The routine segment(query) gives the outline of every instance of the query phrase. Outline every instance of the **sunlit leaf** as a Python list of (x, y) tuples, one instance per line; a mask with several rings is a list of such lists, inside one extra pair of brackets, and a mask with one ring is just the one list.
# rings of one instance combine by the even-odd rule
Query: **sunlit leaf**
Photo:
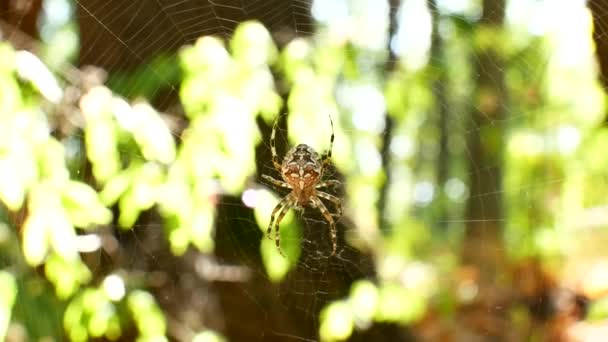
[(282, 280), (290, 269), (294, 263), (290, 261), (290, 255), (282, 248), (286, 256), (282, 256), (279, 252), (275, 244), (275, 241), (267, 239), (264, 237), (260, 245), (262, 259), (267, 273), (271, 281), (278, 282)]
[(193, 73), (201, 71), (206, 71), (210, 69), (221, 69), (227, 67), (231, 59), (221, 40), (215, 37), (205, 36), (197, 40), (194, 46), (184, 49), (180, 55), (181, 64), (187, 73)]
[(352, 310), (346, 301), (335, 301), (323, 309), (321, 313), (319, 333), (322, 341), (342, 341), (350, 337), (353, 331), (354, 325)]
[(118, 150), (118, 138), (117, 125), (110, 111), (114, 111), (115, 117), (121, 117), (130, 116), (130, 107), (126, 102), (115, 99), (113, 99), (110, 90), (104, 87), (99, 86), (93, 88), (82, 97), (79, 104), (87, 123), (84, 129), (87, 156), (93, 166), (93, 172), (97, 180), (103, 184), (120, 169), (120, 164)]
[[(168, 239), (170, 243), (172, 253), (178, 256), (183, 255), (186, 251), (190, 242), (190, 232), (186, 224), (188, 223), (184, 223), (174, 227), (168, 227)], [(168, 225), (171, 223), (165, 223)]]
[(393, 322), (406, 324), (414, 322), (421, 318), (426, 309), (426, 299), (420, 296), (415, 292), (404, 288), (396, 284), (385, 284), (380, 288), (379, 295), (379, 304), (375, 319), (382, 322)]
[(292, 82), (296, 81), (297, 74), (300, 69), (309, 67), (310, 58), (312, 55), (313, 50), (308, 41), (302, 38), (296, 38), (290, 42), (283, 50), (281, 56), (281, 65), (288, 79)]
[[(0, 271), (0, 338), (4, 340), (9, 323), (10, 323), (12, 310), (15, 300), (17, 296), (17, 283), (13, 275), (5, 271)], [(1, 53), (0, 56), (1, 59)]]
[(191, 233), (190, 240), (198, 249), (200, 251), (204, 253), (212, 250), (214, 245), (213, 234), (213, 212), (211, 206), (201, 207), (195, 208), (191, 221)]
[(2, 92), (0, 92), (0, 117), (5, 116), (10, 113), (16, 111), (21, 107), (22, 103), (21, 93), (18, 85), (16, 80), (12, 77), (0, 73), (0, 89), (2, 89)]
[(263, 232), (260, 248), (263, 262), (270, 279), (276, 282), (282, 280), (287, 273), (295, 264), (299, 257), (300, 253), (301, 233), (300, 229), (293, 219), (293, 213), (289, 212), (280, 223), (281, 248), (285, 256), (280, 255), (274, 240), (275, 230), (271, 231), (272, 240), (268, 239), (265, 235), (269, 224), (272, 211), (279, 201), (267, 191), (263, 190), (257, 191), (256, 205), (254, 209), (254, 214), (259, 227)]
[(3, 158), (4, 156), (0, 155), (0, 200), (10, 209), (14, 211), (18, 210), (24, 201), (26, 189), (26, 184), (22, 183), (21, 175), (18, 173), (21, 165), (13, 163), (11, 159), (7, 158)]
[(258, 22), (252, 21), (242, 23), (238, 26), (231, 41), (231, 47), (234, 57), (240, 62), (245, 63), (251, 66), (257, 66), (271, 64), (277, 55), (276, 49), (269, 33), (263, 25)]
[(167, 164), (173, 161), (175, 157), (175, 144), (171, 132), (160, 116), (150, 105), (144, 103), (140, 103), (133, 106), (133, 110), (131, 114), (135, 123), (133, 130), (134, 137), (140, 148), (145, 158), (150, 161), (158, 161)]
[(103, 189), (100, 193), (101, 200), (105, 205), (110, 206), (117, 202), (119, 199), (129, 187), (133, 176), (133, 169), (127, 169), (115, 175), (106, 183)]
[(166, 341), (165, 333), (166, 331), (166, 323), (161, 310), (160, 310), (151, 294), (140, 290), (132, 292), (127, 299), (129, 309), (133, 314), (140, 336), (138, 337), (138, 341)]
[(76, 226), (84, 228), (94, 224), (106, 224), (110, 222), (112, 218), (112, 213), (101, 202), (96, 191), (86, 184), (78, 182), (71, 181), (66, 184), (63, 194), (63, 204), (69, 217), (71, 222)]
[(604, 320), (608, 318), (608, 297), (604, 297), (599, 299), (592, 302), (587, 313), (586, 319), (591, 321), (595, 321)]
[(67, 181), (69, 178), (69, 172), (65, 164), (65, 157), (64, 148), (62, 144), (53, 138), (49, 139), (42, 145), (37, 146), (36, 150), (38, 157), (40, 172), (40, 177), (43, 178), (59, 182)]
[(30, 265), (35, 266), (41, 264), (47, 254), (50, 247), (49, 244), (49, 234), (46, 227), (47, 223), (46, 218), (39, 215), (29, 215), (25, 221), (23, 228), (23, 252), (26, 260)]
[(119, 159), (117, 151), (116, 132), (116, 128), (113, 122), (109, 119), (97, 120), (88, 125), (85, 130), (85, 139), (88, 157), (93, 166), (93, 172), (97, 180), (104, 183), (119, 170)]
[(359, 326), (366, 327), (370, 324), (378, 308), (379, 296), (377, 287), (372, 282), (365, 280), (361, 280), (356, 282), (352, 285), (348, 301), (349, 301), (353, 314), (355, 323)]
[(212, 331), (205, 331), (195, 335), (192, 340), (192, 342), (226, 342), (226, 340), (224, 337), (217, 333)]
[(87, 288), (74, 298), (70, 302), (65, 312), (64, 319), (64, 326), (72, 341), (86, 341), (88, 336), (98, 338), (104, 335), (110, 339), (116, 339), (121, 333), (121, 329), (117, 314), (116, 308), (100, 289)]
[(56, 104), (60, 101), (63, 96), (63, 91), (54, 75), (49, 69), (37, 56), (30, 52), (25, 50), (16, 51), (16, 70), (20, 77), (30, 82), (38, 91), (41, 95), (49, 101)]
[[(149, 209), (155, 204), (158, 199), (159, 189), (162, 189), (161, 185), (164, 179), (164, 174), (159, 165), (152, 163), (146, 163), (144, 164), (133, 164), (128, 171), (130, 178), (126, 179), (117, 180), (117, 183), (113, 184), (114, 188), (110, 190), (117, 191), (113, 194), (119, 194), (124, 186), (128, 186), (122, 195), (119, 202), (120, 213), (118, 223), (124, 228), (129, 228), (134, 225), (141, 212)], [(108, 200), (112, 193), (108, 191), (107, 195)], [(102, 193), (102, 198), (106, 199)]]
[(15, 52), (12, 47), (8, 43), (4, 42), (0, 42), (0, 58), (3, 62), (0, 66), (0, 80), (5, 74), (9, 74), (14, 72), (16, 66), (15, 59)]
[(45, 273), (48, 279), (55, 285), (55, 289), (57, 296), (61, 299), (65, 299), (74, 294), (80, 286), (88, 282), (91, 277), (91, 272), (82, 262), (78, 257), (71, 260), (67, 260), (56, 255), (52, 254), (48, 259), (45, 265)]

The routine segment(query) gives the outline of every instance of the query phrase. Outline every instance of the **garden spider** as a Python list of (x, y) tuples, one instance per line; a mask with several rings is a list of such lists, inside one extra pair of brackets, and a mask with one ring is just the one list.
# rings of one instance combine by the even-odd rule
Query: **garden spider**
[[(275, 241), (279, 253), (284, 256), (280, 246), (279, 224), (290, 208), (301, 210), (307, 205), (318, 209), (330, 225), (330, 231), (332, 242), (332, 256), (335, 255), (337, 243), (335, 222), (333, 216), (339, 217), (343, 214), (341, 200), (337, 197), (321, 191), (316, 190), (324, 187), (340, 185), (337, 180), (321, 181), (325, 171), (330, 162), (334, 138), (333, 122), (329, 116), (332, 130), (328, 152), (321, 158), (313, 148), (305, 144), (300, 144), (291, 148), (280, 163), (276, 151), (275, 140), (278, 117), (274, 123), (270, 139), (273, 167), (281, 174), (283, 181), (277, 180), (267, 175), (262, 175), (262, 178), (277, 186), (293, 190), (281, 199), (272, 212), (270, 221), (267, 231), (268, 238), (272, 239), (270, 235), (274, 224), (275, 230)], [(320, 197), (330, 201), (336, 206), (337, 214), (330, 214)], [(278, 218), (274, 218), (278, 212)]]

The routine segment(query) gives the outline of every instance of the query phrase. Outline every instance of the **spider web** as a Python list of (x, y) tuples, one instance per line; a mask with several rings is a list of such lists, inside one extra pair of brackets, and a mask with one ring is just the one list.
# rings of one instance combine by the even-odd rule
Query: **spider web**
[[(200, 320), (204, 326), (225, 332), (234, 341), (268, 340), (281, 341), (291, 340), (316, 341), (319, 324), (319, 312), (327, 302), (345, 297), (353, 280), (376, 277), (373, 257), (348, 244), (344, 236), (357, 236), (353, 222), (346, 217), (338, 222), (338, 251), (336, 257), (328, 258), (331, 247), (327, 222), (316, 210), (307, 210), (296, 217), (302, 229), (301, 256), (282, 284), (275, 285), (270, 282), (259, 257), (259, 239), (263, 238), (251, 211), (238, 197), (222, 196), (218, 205), (216, 243), (216, 256), (212, 258), (189, 253), (182, 259), (168, 258), (162, 225), (136, 226), (133, 232), (118, 233), (118, 240), (126, 264), (149, 271), (174, 270), (165, 282), (176, 282), (172, 287), (163, 287), (164, 293), (158, 294), (162, 306), (184, 321)], [(79, 24), (89, 29), (83, 31), (79, 61), (80, 65), (94, 65), (113, 73), (131, 71), (159, 53), (173, 55), (184, 45), (191, 44), (202, 35), (230, 37), (238, 23), (250, 19), (261, 20), (281, 46), (297, 36), (309, 36), (315, 31), (315, 20), (311, 14), (312, 1), (296, 0), (215, 0), (128, 0), (111, 1), (101, 0), (77, 0), (75, 8)], [(467, 114), (451, 117), (450, 129), (459, 131), (464, 138), (498, 122), (472, 127)], [(419, 172), (420, 179), (413, 191), (419, 210), (424, 211), (430, 191), (427, 185), (433, 182), (428, 172)], [(160, 107), (168, 107), (177, 92), (176, 84), (164, 83), (152, 91)], [(545, 190), (553, 184), (562, 182), (567, 178), (545, 175), (540, 181), (516, 190), (525, 193)], [(396, 128), (383, 127), (378, 134), (392, 138), (391, 153), (398, 155), (407, 152), (407, 141), (399, 143)], [(268, 143), (266, 139), (258, 152), (260, 174), (276, 175), (271, 165)], [(516, 108), (506, 108), (508, 122), (523, 122), (534, 119), (528, 114), (517, 113)], [(467, 1), (445, 1), (436, 1), (443, 10), (464, 16), (453, 8)], [(477, 195), (482, 208), (489, 197), (504, 194), (504, 190), (496, 188)], [(465, 184), (471, 176), (490, 171), (493, 165), (457, 175)], [(468, 222), (454, 218), (430, 224), (458, 228)], [(215, 282), (206, 282), (188, 275), (178, 275), (180, 270), (216, 278)], [(530, 65), (530, 83), (540, 82), (542, 71), (534, 70), (538, 65)], [(285, 138), (286, 132), (279, 131), (278, 151), (281, 156), (287, 149)], [(140, 84), (129, 84), (123, 96), (136, 97)], [(391, 0), (389, 12), (396, 15), (400, 3)], [(472, 152), (461, 142), (461, 152), (472, 160)], [(485, 218), (482, 211), (480, 223), (490, 223), (504, 218)], [(191, 302), (188, 312), (180, 312), (179, 305)], [(391, 23), (392, 34), (398, 32), (398, 25)], [(172, 260), (170, 265), (158, 265), (161, 260)], [(523, 56), (519, 63), (526, 65), (529, 57)], [(394, 51), (389, 58), (394, 62), (397, 58)], [(462, 210), (462, 203), (454, 202), (454, 206)], [(147, 67), (146, 72), (157, 73), (152, 67)], [(425, 142), (422, 147), (428, 147), (436, 142)], [(401, 25), (408, 25), (407, 19), (403, 19)]]
[[(175, 313), (174, 320), (187, 320), (178, 307), (190, 302), (189, 309), (201, 316), (198, 324), (225, 333), (232, 341), (259, 340), (316, 340), (319, 327), (319, 312), (328, 302), (345, 296), (353, 280), (374, 277), (372, 259), (346, 243), (344, 238), (353, 228), (343, 220), (338, 222), (338, 249), (336, 257), (330, 258), (331, 245), (328, 225), (318, 210), (308, 209), (295, 216), (301, 228), (301, 254), (295, 266), (280, 284), (272, 285), (259, 257), (259, 246), (262, 235), (250, 208), (244, 205), (241, 198), (222, 196), (218, 203), (215, 257), (204, 257), (190, 252), (183, 261), (168, 257), (162, 224), (136, 225), (133, 231), (117, 233), (125, 264), (149, 272), (185, 269), (200, 276), (196, 280), (176, 276), (175, 272), (168, 271), (169, 278), (175, 281), (174, 290), (156, 294), (161, 305), (168, 311)], [(252, 18), (265, 25), (280, 46), (297, 37), (310, 36), (314, 30), (314, 20), (310, 13), (312, 1), (291, 0), (253, 1), (211, 1), (189, 0), (182, 1), (150, 0), (125, 1), (77, 0), (76, 5), (77, 22), (88, 29), (81, 33), (79, 64), (98, 66), (112, 74), (127, 72), (147, 62), (157, 54), (175, 55), (182, 46), (193, 43), (202, 35), (212, 35), (229, 38), (239, 23)], [(161, 82), (151, 93), (160, 108), (176, 97), (177, 85)], [(258, 154), (260, 174), (276, 175), (270, 160), (268, 141), (264, 141)], [(124, 89), (122, 96), (133, 98), (141, 85), (134, 83)], [(280, 131), (278, 149), (284, 154), (288, 147), (285, 140), (285, 131)], [(157, 264), (163, 260), (173, 260), (174, 264), (166, 265)], [(157, 73), (153, 67), (146, 66), (146, 72)], [(197, 284), (185, 290), (188, 282)], [(181, 299), (178, 294), (191, 297)], [(105, 47), (100, 55), (100, 45)]]

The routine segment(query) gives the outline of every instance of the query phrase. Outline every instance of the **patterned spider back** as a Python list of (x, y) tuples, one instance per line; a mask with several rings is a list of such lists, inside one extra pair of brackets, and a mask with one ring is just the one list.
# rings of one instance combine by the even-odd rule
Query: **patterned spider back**
[(292, 186), (300, 205), (305, 205), (316, 184), (321, 180), (323, 169), (323, 163), (318, 153), (311, 147), (305, 144), (301, 144), (292, 147), (286, 155), (281, 166), (281, 174), (286, 183)]

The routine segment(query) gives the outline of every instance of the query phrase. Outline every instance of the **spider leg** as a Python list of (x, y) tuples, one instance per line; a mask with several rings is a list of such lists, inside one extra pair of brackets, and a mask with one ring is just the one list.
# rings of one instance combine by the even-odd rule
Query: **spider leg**
[(271, 148), (273, 166), (277, 171), (281, 172), (281, 165), (280, 160), (277, 154), (276, 149), (275, 143), (276, 131), (279, 117), (278, 116), (273, 125), (270, 142)]
[(288, 204), (290, 200), (290, 196), (286, 196), (276, 205), (272, 212), (270, 222), (266, 234), (269, 239), (271, 239), (270, 235), (273, 225), (275, 221), (275, 217), (276, 213)]
[(316, 194), (318, 197), (323, 198), (332, 202), (336, 207), (337, 212), (336, 215), (338, 217), (342, 216), (343, 212), (342, 201), (337, 197), (327, 193), (319, 191), (317, 191)]
[(322, 182), (316, 185), (315, 188), (319, 189), (320, 188), (335, 186), (336, 187), (342, 184), (337, 180), (327, 180), (329, 181)]
[(316, 204), (317, 208), (319, 209), (321, 213), (329, 223), (330, 227), (330, 231), (332, 242), (332, 256), (335, 255), (337, 244), (336, 230), (336, 226), (331, 214), (329, 212), (323, 203), (318, 197), (312, 195), (311, 200), (313, 200)]
[(280, 187), (287, 188), (291, 189), (292, 187), (288, 184), (286, 183), (275, 179), (270, 176), (266, 175), (262, 175), (262, 178), (266, 180), (276, 186)]
[(330, 140), (330, 145), (328, 151), (324, 154), (322, 160), (321, 173), (322, 175), (325, 170), (325, 169), (329, 164), (331, 159), (333, 146), (334, 138), (334, 133), (333, 120), (331, 119), (331, 115), (329, 115), (330, 122), (331, 124), (331, 128), (332, 132)]
[[(293, 200), (290, 199), (280, 212), (275, 224), (275, 241), (277, 249), (279, 252), (281, 256), (286, 257), (282, 250), (280, 246), (280, 223), (286, 214), (293, 204)], [(288, 198), (290, 197), (289, 195)]]

